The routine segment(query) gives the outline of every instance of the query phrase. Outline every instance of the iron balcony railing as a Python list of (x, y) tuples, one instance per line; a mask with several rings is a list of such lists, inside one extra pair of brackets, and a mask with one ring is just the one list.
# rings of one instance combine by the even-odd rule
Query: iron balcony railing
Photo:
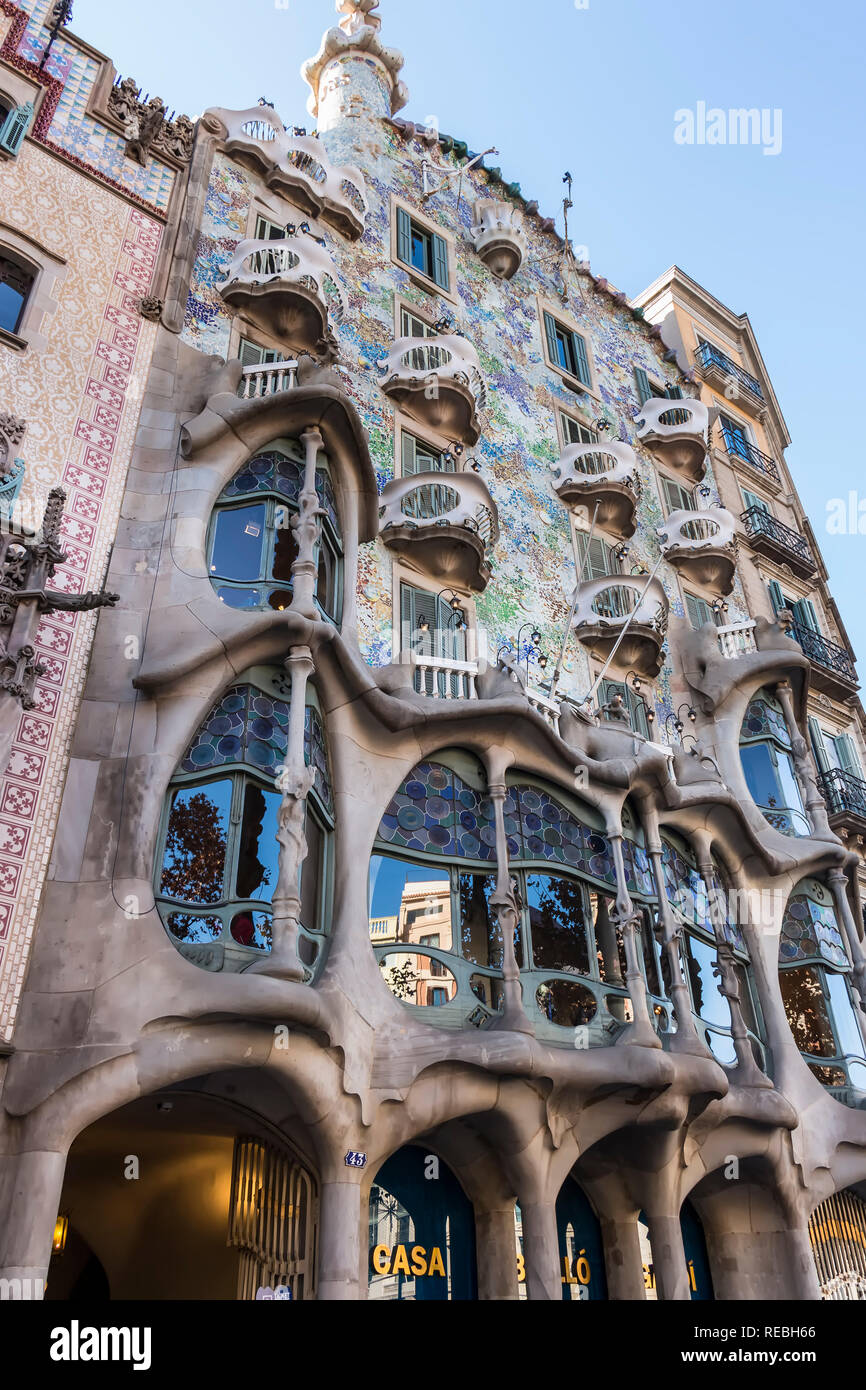
[(745, 371), (735, 363), (724, 353), (713, 345), (706, 343), (702, 343), (697, 350), (696, 357), (701, 367), (706, 368), (716, 365), (727, 374), (732, 376), (742, 385), (758, 398), (763, 400), (763, 392), (758, 380)]
[(846, 813), (857, 816), (866, 822), (866, 781), (852, 773), (839, 769), (831, 769), (820, 773), (820, 787), (830, 815)]
[(858, 682), (854, 658), (850, 651), (830, 641), (814, 630), (795, 623), (790, 628), (791, 634), (799, 644), (809, 660), (832, 672), (839, 675), (857, 687)]
[(727, 451), (731, 455), (745, 459), (754, 467), (777, 484), (781, 484), (781, 477), (775, 460), (758, 449), (741, 435), (731, 431), (722, 426), (722, 433)]
[(748, 533), (753, 538), (763, 536), (773, 541), (803, 563), (815, 569), (815, 562), (808, 544), (804, 537), (778, 520), (761, 507), (755, 506), (743, 513), (742, 518)]

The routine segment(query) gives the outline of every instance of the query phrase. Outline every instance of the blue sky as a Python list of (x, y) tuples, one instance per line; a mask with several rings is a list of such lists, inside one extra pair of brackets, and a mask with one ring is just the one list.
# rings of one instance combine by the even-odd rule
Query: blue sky
[[(827, 533), (828, 503), (858, 489), (866, 510), (860, 405), (855, 395), (862, 379), (860, 339), (850, 303), (860, 277), (864, 228), (864, 14), (863, 0), (730, 0), (723, 6), (672, 0), (589, 0), (585, 9), (567, 0), (442, 0), (382, 0), (383, 39), (404, 51), (410, 103), (403, 116), (421, 122), (437, 116), (442, 130), (481, 150), (495, 144), (502, 171), (552, 216), (561, 203), (563, 170), (575, 174), (572, 239), (588, 247), (593, 268), (632, 296), (675, 262), (737, 312), (748, 311), (794, 442), (787, 456), (830, 572), (832, 587), (857, 655), (866, 656), (866, 608), (861, 591), (866, 534)], [(113, 58), (118, 70), (192, 117), (213, 104), (241, 108), (267, 96), (288, 123), (310, 125), (299, 64), (317, 50), (322, 32), (336, 22), (333, 0), (292, 0), (278, 10), (274, 0), (75, 0), (73, 30)], [(775, 157), (754, 146), (678, 145), (673, 113), (702, 101), (710, 107), (782, 110), (782, 146)]]

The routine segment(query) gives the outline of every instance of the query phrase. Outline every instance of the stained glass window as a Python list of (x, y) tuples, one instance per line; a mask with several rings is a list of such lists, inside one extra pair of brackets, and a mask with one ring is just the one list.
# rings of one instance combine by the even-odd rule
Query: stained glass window
[(495, 833), (492, 804), (488, 797), (471, 787), (449, 768), (437, 763), (425, 762), (417, 766), (392, 799), (380, 824), (379, 839), (394, 846), (416, 851), (484, 861), (496, 860)]
[(833, 904), (828, 901), (822, 904), (804, 891), (791, 896), (786, 907), (781, 930), (779, 957), (780, 963), (822, 958), (831, 964), (844, 969), (848, 967), (849, 962)]

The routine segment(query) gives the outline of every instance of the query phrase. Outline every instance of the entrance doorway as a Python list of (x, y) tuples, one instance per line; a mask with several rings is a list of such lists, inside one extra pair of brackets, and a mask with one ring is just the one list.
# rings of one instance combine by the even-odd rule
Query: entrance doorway
[(478, 1298), (473, 1207), (446, 1163), (421, 1147), (407, 1146), (393, 1155), (380, 1167), (371, 1190), (369, 1212), (369, 1299), (379, 1301), (449, 1301), (472, 1300)]

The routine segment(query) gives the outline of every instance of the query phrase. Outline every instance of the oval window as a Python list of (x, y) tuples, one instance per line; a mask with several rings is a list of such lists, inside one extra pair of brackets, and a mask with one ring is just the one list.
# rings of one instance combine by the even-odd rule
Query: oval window
[(456, 997), (458, 987), (456, 979), (443, 962), (436, 958), (413, 952), (390, 952), (381, 958), (379, 963), (385, 983), (397, 999), (404, 1003), (421, 1007), (443, 1007)]
[(536, 1002), (541, 1012), (550, 1022), (563, 1027), (575, 1027), (589, 1024), (597, 1014), (598, 1006), (595, 997), (590, 990), (574, 981), (557, 979), (546, 982), (539, 987), (536, 994)]

